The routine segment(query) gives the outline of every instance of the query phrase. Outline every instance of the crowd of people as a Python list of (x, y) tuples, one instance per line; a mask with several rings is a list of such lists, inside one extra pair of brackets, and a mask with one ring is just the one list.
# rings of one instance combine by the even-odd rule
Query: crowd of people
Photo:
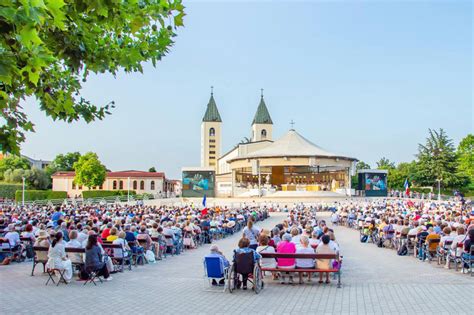
[[(171, 206), (120, 205), (111, 203), (110, 205), (41, 207), (37, 206), (8, 206), (0, 207), (0, 261), (4, 265), (34, 257), (34, 248), (39, 246), (48, 248), (48, 268), (63, 270), (62, 276), (67, 283), (72, 280), (74, 271), (72, 261), (77, 260), (76, 253), (68, 254), (66, 248), (84, 248), (83, 270), (78, 270), (78, 276), (89, 277), (92, 271), (106, 280), (112, 280), (110, 274), (117, 272), (118, 266), (115, 260), (129, 256), (144, 260), (142, 263), (163, 259), (168, 255), (179, 255), (183, 250), (194, 248), (203, 243), (210, 243), (214, 240), (236, 233), (247, 224), (248, 218), (252, 217), (252, 222), (266, 219), (269, 212), (265, 209), (246, 207), (239, 209), (220, 207), (201, 209), (190, 206), (177, 207)], [(103, 249), (102, 244), (119, 244), (118, 249), (113, 249), (113, 254)]]
[[(262, 253), (303, 254), (339, 254), (340, 249), (335, 237), (334, 230), (328, 227), (325, 220), (319, 220), (316, 216), (316, 207), (306, 207), (300, 203), (288, 212), (288, 218), (271, 229), (258, 228), (252, 218), (248, 219), (247, 225), (243, 230), (243, 235), (238, 242), (238, 246), (233, 252), (232, 262), (236, 262), (236, 256), (242, 253), (253, 253), (254, 263), (259, 263), (262, 268), (276, 268), (280, 271), (271, 273), (271, 277), (275, 280), (279, 280), (281, 284), (289, 283), (294, 284), (294, 269), (309, 269), (328, 270), (340, 267), (341, 260), (329, 259), (294, 258), (262, 258)], [(220, 257), (224, 266), (228, 267), (231, 264), (215, 244), (211, 249), (211, 253), (205, 257)], [(237, 288), (247, 289), (248, 274), (241, 274), (235, 282)], [(314, 274), (308, 272), (308, 274), (298, 273), (300, 284), (304, 283), (304, 276), (309, 282)], [(319, 273), (319, 283), (323, 283), (323, 274), (326, 276), (325, 283), (330, 283), (329, 273), (323, 273)], [(213, 285), (224, 285), (223, 278), (219, 283), (213, 279)]]
[(472, 268), (472, 264), (474, 245), (474, 212), (470, 203), (466, 203), (465, 200), (433, 201), (402, 199), (377, 199), (341, 202), (333, 206), (335, 211), (331, 218), (334, 223), (341, 223), (360, 230), (360, 242), (367, 242), (371, 241), (381, 247), (394, 248), (400, 256), (407, 255), (411, 253), (421, 261), (430, 261), (436, 258), (439, 263), (445, 263), (446, 268), (460, 265), (463, 271)]

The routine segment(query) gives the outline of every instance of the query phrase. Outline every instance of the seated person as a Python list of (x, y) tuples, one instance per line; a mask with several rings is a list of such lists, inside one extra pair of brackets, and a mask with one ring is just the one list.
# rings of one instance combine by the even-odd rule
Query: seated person
[(118, 238), (117, 234), (118, 234), (117, 228), (116, 227), (112, 227), (110, 230), (109, 234), (106, 238), (107, 243), (108, 242), (112, 242)]
[[(226, 268), (230, 266), (230, 263), (219, 249), (217, 245), (213, 244), (210, 248), (210, 252), (209, 254), (205, 256), (205, 258), (218, 257), (222, 261), (224, 268)], [(212, 285), (224, 285), (225, 283), (225, 279), (220, 279), (219, 284), (214, 278), (212, 281)]]
[(92, 272), (96, 272), (98, 276), (102, 276), (107, 281), (113, 280), (109, 273), (106, 263), (105, 264), (101, 250), (98, 244), (97, 238), (97, 234), (90, 234), (87, 242), (86, 249), (85, 269), (88, 273)]
[[(295, 244), (291, 242), (292, 238), (290, 234), (287, 233), (283, 235), (282, 240), (277, 247), (277, 253), (292, 254), (296, 252), (296, 248)], [(295, 269), (296, 264), (294, 258), (278, 258), (277, 269), (290, 270)], [(285, 284), (285, 274), (289, 275), (289, 272), (283, 273), (282, 271), (281, 276), (281, 284)], [(293, 278), (291, 274), (289, 277), (289, 282), (293, 284)]]
[(145, 251), (150, 250), (151, 250), (152, 240), (150, 236), (147, 231), (147, 229), (145, 225), (142, 225), (140, 228), (139, 234), (137, 236), (137, 240), (141, 241), (143, 241), (139, 243), (143, 243), (145, 244), (144, 249)]
[(121, 250), (117, 248), (114, 248), (114, 258), (118, 258), (119, 259), (123, 258), (128, 257), (129, 253), (131, 250), (129, 246), (127, 241), (125, 240), (126, 234), (123, 230), (118, 233), (118, 238), (112, 242), (115, 244), (121, 245)]
[[(321, 238), (321, 242), (316, 249), (316, 254), (335, 254), (334, 250), (329, 246), (330, 239), (330, 235), (323, 235)], [(331, 269), (331, 259), (317, 259), (316, 264), (318, 269), (323, 270), (327, 270)], [(323, 273), (319, 273), (319, 283), (323, 283)], [(326, 272), (326, 284), (330, 283), (329, 277), (329, 273)]]
[[(296, 251), (297, 254), (314, 254), (315, 250), (309, 246), (309, 240), (307, 236), (303, 235), (300, 238), (300, 245), (297, 246)], [(296, 261), (296, 268), (299, 269), (312, 269), (315, 267), (315, 263), (314, 259), (305, 259), (297, 258)], [(299, 276), (299, 283), (302, 284), (303, 282), (303, 275), (300, 271)], [(311, 280), (311, 273), (308, 273), (308, 282), (312, 281)]]
[[(240, 239), (238, 244), (238, 248), (234, 250), (234, 255), (233, 259), (235, 263), (236, 261), (236, 256), (243, 253), (253, 253), (253, 260), (254, 264), (258, 262), (259, 258), (260, 260), (262, 256), (253, 249), (249, 247), (250, 245), (250, 240), (244, 237)], [(242, 286), (243, 290), (247, 290), (247, 286), (248, 274), (242, 274)], [(237, 288), (241, 287), (240, 286), (240, 281), (237, 279), (235, 279), (235, 283), (237, 284)], [(238, 277), (238, 275), (236, 272), (236, 276)]]

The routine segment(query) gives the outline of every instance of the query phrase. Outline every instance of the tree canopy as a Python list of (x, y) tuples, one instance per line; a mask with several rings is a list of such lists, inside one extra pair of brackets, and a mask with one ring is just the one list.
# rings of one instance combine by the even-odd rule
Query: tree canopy
[(458, 146), (457, 150), (458, 158), (458, 171), (465, 176), (469, 177), (471, 183), (474, 183), (474, 135), (470, 134), (463, 138)]
[(30, 169), (30, 164), (29, 164), (27, 159), (25, 158), (14, 155), (9, 155), (0, 160), (0, 180), (4, 179), (4, 174), (7, 170), (11, 170), (12, 171), (16, 169), (21, 169), (26, 170)]
[(106, 167), (102, 164), (98, 158), (97, 154), (92, 152), (88, 152), (80, 157), (78, 161), (74, 163), (75, 176), (74, 180), (76, 184), (85, 186), (90, 188), (102, 185), (105, 180), (106, 176)]
[(150, 169), (149, 167), (149, 172), (157, 172), (155, 167), (151, 167)]
[(20, 103), (25, 98), (31, 96), (36, 98), (42, 111), (53, 119), (70, 122), (82, 119), (87, 122), (105, 118), (114, 106), (113, 102), (97, 105), (82, 97), (80, 93), (82, 83), (86, 81), (90, 73), (110, 73), (115, 75), (121, 70), (128, 72), (143, 72), (142, 63), (150, 60), (154, 66), (168, 52), (176, 35), (175, 29), (183, 25), (184, 7), (180, 0), (130, 0), (126, 1), (46, 0), (0, 0), (0, 107), (4, 123), (0, 128), (0, 145), (4, 152), (19, 153), (19, 144), (25, 140), (25, 132), (34, 132), (34, 126), (25, 113)]
[(81, 155), (79, 152), (69, 152), (69, 153), (57, 155), (50, 165), (48, 166), (46, 171), (48, 175), (52, 176), (51, 175), (58, 171), (73, 171), (74, 169), (74, 163), (78, 161)]
[(383, 170), (390, 170), (395, 168), (395, 163), (390, 161), (390, 160), (384, 157), (382, 157), (377, 163), (377, 168)]
[(417, 156), (418, 160), (415, 178), (418, 184), (425, 186), (433, 186), (438, 179), (441, 179), (444, 185), (450, 187), (458, 184), (459, 180), (456, 175), (457, 164), (455, 148), (452, 141), (443, 129), (435, 130), (429, 129), (429, 135), (426, 140), (425, 144), (419, 144), (418, 152)]
[(5, 182), (14, 183), (22, 183), (24, 177), (26, 183), (29, 188), (40, 189), (46, 189), (50, 186), (51, 181), (50, 177), (46, 173), (46, 172), (40, 169), (34, 167), (30, 169), (23, 169), (19, 168), (14, 170), (10, 169), (7, 170), (4, 175)]

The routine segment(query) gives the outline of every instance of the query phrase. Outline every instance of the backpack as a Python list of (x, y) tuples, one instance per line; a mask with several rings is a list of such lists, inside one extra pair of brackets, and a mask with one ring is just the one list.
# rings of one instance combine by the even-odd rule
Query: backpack
[(408, 249), (406, 245), (402, 245), (399, 250), (398, 249), (397, 255), (402, 256), (404, 256), (408, 254)]
[(26, 256), (29, 260), (30, 259), (34, 258), (35, 254), (33, 248), (33, 246), (29, 245), (27, 245), (25, 249)]
[(365, 243), (366, 243), (368, 239), (368, 235), (363, 235), (360, 240), (360, 242)]

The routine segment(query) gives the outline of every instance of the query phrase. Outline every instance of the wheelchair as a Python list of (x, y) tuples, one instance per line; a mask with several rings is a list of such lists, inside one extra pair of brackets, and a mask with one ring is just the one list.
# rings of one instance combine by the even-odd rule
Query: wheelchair
[(239, 279), (241, 275), (244, 280), (245, 276), (249, 282), (252, 283), (252, 289), (256, 294), (260, 293), (264, 286), (263, 278), (263, 274), (260, 267), (259, 263), (254, 262), (253, 252), (243, 253), (234, 253), (234, 261), (229, 269), (228, 278), (228, 287), (230, 294), (239, 287)]

